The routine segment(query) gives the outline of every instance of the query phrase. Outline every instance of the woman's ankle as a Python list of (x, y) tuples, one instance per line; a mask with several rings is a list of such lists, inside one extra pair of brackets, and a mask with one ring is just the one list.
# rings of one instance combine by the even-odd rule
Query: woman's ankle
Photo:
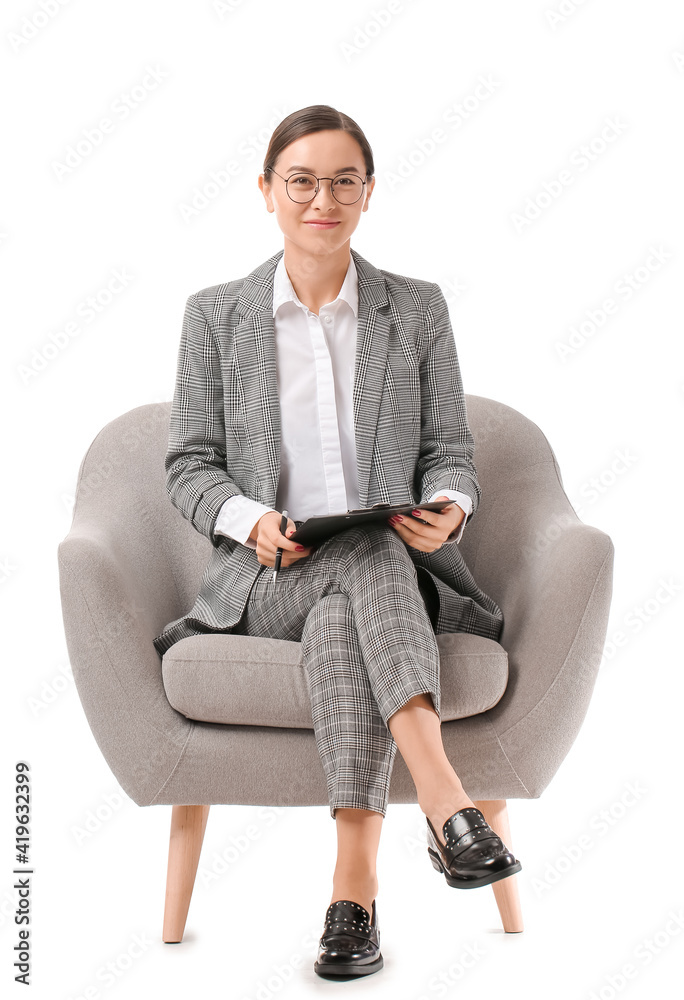
[(374, 883), (340, 880), (334, 880), (330, 903), (341, 900), (350, 900), (365, 908), (370, 916), (372, 916), (372, 903), (376, 899), (378, 891), (378, 884), (376, 879)]
[(440, 833), (444, 822), (456, 812), (462, 809), (475, 806), (473, 801), (468, 795), (460, 784), (451, 788), (433, 792), (420, 798), (419, 803), (421, 809), (430, 820), (436, 832)]

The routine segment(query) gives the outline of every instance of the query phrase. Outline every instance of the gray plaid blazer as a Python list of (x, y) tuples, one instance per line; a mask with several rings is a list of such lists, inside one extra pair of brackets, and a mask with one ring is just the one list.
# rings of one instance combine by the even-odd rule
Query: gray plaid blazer
[[(183, 324), (165, 465), (167, 490), (174, 505), (214, 546), (193, 608), (164, 629), (181, 638), (183, 623), (227, 631), (239, 621), (256, 575), (264, 568), (253, 550), (212, 530), (224, 500), (239, 493), (274, 507), (279, 475), (280, 417), (272, 304), (274, 273), (283, 249), (243, 278), (203, 289), (188, 297)], [(442, 488), (461, 490), (472, 498), (474, 516), (480, 497), (458, 360), (446, 302), (438, 284), (377, 269), (351, 249), (358, 274), (359, 309), (353, 399), (360, 501), (363, 506), (381, 502), (423, 502)], [(433, 554), (409, 548), (421, 585), (440, 598), (435, 631), (467, 631), (498, 638), (503, 621), (500, 609), (476, 584), (456, 544), (445, 544)]]

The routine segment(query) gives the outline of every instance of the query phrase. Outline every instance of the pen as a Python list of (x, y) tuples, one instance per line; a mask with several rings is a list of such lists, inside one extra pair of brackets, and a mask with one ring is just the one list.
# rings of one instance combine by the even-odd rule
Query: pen
[[(283, 549), (278, 546), (276, 554), (273, 576), (273, 583), (275, 586), (278, 571), (280, 570)], [(284, 534), (287, 526), (288, 514), (286, 510), (283, 509), (280, 526), (280, 533)]]

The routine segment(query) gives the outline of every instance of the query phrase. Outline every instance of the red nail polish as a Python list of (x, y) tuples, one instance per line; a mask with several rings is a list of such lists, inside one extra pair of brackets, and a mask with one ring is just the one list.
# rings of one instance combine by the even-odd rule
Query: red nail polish
[(305, 547), (301, 545), (297, 545), (296, 547), (296, 551), (304, 551), (304, 549)]

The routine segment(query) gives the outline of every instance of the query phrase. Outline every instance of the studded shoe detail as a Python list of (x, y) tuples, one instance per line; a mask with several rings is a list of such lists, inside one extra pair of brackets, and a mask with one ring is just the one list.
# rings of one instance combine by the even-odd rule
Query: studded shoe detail
[(319, 943), (318, 956), (313, 969), (320, 976), (358, 976), (369, 975), (382, 969), (384, 962), (380, 950), (380, 935), (378, 925), (375, 899), (372, 905), (372, 919), (364, 907), (350, 900), (340, 900), (330, 904), (326, 913), (324, 930)]
[(522, 866), (488, 824), (478, 808), (465, 808), (454, 813), (443, 825), (444, 844), (440, 841), (434, 828), (427, 817), (427, 830), (428, 851), (433, 867), (444, 875), (448, 884), (453, 887), (472, 888), (487, 885), (519, 872)]

